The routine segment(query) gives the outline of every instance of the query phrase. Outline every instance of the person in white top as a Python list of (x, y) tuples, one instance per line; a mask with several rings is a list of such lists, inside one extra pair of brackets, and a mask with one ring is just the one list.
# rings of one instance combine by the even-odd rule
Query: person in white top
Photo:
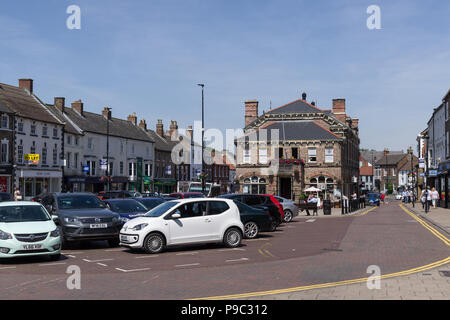
[(431, 199), (433, 207), (434, 208), (436, 208), (437, 201), (439, 200), (439, 193), (434, 187), (431, 192)]

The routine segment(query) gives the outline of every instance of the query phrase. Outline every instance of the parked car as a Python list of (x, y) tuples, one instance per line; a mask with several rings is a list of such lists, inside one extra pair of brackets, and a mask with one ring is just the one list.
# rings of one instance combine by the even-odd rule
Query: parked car
[(41, 203), (51, 214), (58, 216), (57, 223), (59, 225), (61, 233), (61, 238), (63, 245), (69, 244), (72, 242), (84, 240), (107, 240), (110, 246), (114, 247), (119, 244), (118, 236), (122, 225), (119, 214), (115, 213), (108, 209), (106, 205), (92, 193), (51, 193), (42, 197)]
[(148, 253), (159, 253), (169, 246), (199, 243), (220, 242), (231, 248), (239, 246), (243, 236), (243, 225), (240, 219), (239, 209), (232, 200), (224, 199), (206, 199), (185, 199), (170, 201), (161, 204), (148, 212), (145, 216), (136, 218), (127, 222), (123, 227), (120, 233), (120, 245), (134, 249), (143, 249)]
[(179, 199), (198, 198), (203, 198), (205, 197), (203, 193), (199, 192), (179, 192), (175, 193), (172, 193), (167, 196), (169, 197)]
[(256, 238), (260, 232), (271, 231), (273, 219), (268, 210), (254, 208), (247, 205), (235, 199), (234, 201), (239, 210), (242, 222), (244, 226), (244, 237), (251, 239)]
[(48, 256), (53, 260), (57, 260), (60, 258), (61, 244), (60, 232), (50, 215), (42, 205), (38, 203), (29, 201), (22, 201), (18, 202), (4, 202), (0, 203), (0, 258), (9, 258), (27, 256), (34, 256), (43, 255)]
[[(142, 203), (132, 198), (128, 198), (126, 199), (114, 199), (104, 200), (110, 210), (114, 212), (119, 214), (122, 222), (124, 225), (128, 221), (134, 218), (145, 215), (145, 213), (149, 211)], [(142, 197), (138, 199), (143, 199)]]
[[(150, 210), (162, 203), (166, 202), (167, 201), (163, 198), (157, 197), (151, 197), (153, 198), (148, 197), (145, 197), (141, 198), (135, 198), (133, 199), (144, 205), (147, 209), (148, 212)], [(176, 198), (174, 198), (170, 200), (174, 200)]]
[(221, 198), (226, 198), (230, 199), (237, 200), (250, 206), (260, 209), (268, 210), (270, 213), (273, 219), (272, 231), (275, 231), (279, 224), (281, 224), (284, 218), (284, 214), (282, 205), (275, 199), (273, 195), (259, 194), (226, 194), (218, 196)]
[(277, 201), (283, 206), (284, 216), (284, 222), (291, 222), (294, 217), (298, 216), (299, 212), (299, 209), (298, 204), (293, 201), (292, 200), (277, 196), (274, 196)]
[(4, 192), (0, 192), (0, 202), (9, 201), (14, 201), (14, 198), (12, 194), (10, 193)]
[(125, 191), (103, 191), (99, 192), (97, 196), (98, 196), (100, 200), (114, 199), (117, 198), (132, 198), (143, 197), (141, 196), (143, 195), (138, 192), (130, 191)]
[(369, 205), (374, 205), (379, 206), (380, 204), (380, 194), (378, 193), (368, 193), (366, 197), (366, 204)]

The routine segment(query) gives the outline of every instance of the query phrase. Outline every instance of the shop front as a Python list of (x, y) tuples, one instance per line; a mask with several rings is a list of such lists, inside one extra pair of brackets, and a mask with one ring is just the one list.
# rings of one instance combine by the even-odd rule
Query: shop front
[(0, 166), (0, 192), (4, 192), (11, 193), (13, 192), (13, 186), (11, 185), (12, 179), (12, 166), (10, 165), (8, 166)]
[(159, 193), (162, 194), (169, 194), (176, 191), (177, 184), (177, 180), (172, 178), (159, 178), (154, 180), (154, 191)]
[(48, 170), (28, 170), (20, 169), (17, 173), (18, 184), (24, 200), (30, 200), (34, 197), (43, 193), (52, 192), (61, 192), (62, 174), (60, 170), (56, 171)]
[(438, 184), (436, 189), (437, 189), (440, 195), (440, 197), (439, 206), (442, 207), (446, 208), (450, 208), (450, 195), (449, 191), (450, 181), (450, 161), (446, 161), (439, 164), (437, 174), (438, 175), (437, 180)]
[(84, 176), (67, 176), (65, 177), (64, 178), (64, 183), (63, 192), (83, 192), (85, 191), (85, 187), (86, 177)]

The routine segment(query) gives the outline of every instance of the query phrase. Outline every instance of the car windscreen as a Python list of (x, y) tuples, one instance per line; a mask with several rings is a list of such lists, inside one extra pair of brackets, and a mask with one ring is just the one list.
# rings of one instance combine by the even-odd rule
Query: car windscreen
[(147, 199), (143, 198), (142, 200), (137, 200), (140, 202), (149, 210), (153, 209), (154, 208), (160, 204), (164, 202), (166, 202), (162, 199)]
[(186, 194), (185, 193), (184, 198), (204, 198), (204, 195), (202, 194)]
[(11, 206), (0, 207), (0, 222), (6, 223), (13, 222), (26, 222), (45, 221), (49, 221), (51, 218), (42, 206), (38, 205), (29, 206), (19, 205), (13, 205)]
[(174, 201), (170, 201), (161, 204), (149, 211), (145, 216), (148, 217), (159, 217), (178, 204), (178, 202)]
[(57, 198), (58, 204), (59, 209), (95, 209), (104, 208), (104, 204), (102, 207), (102, 203), (95, 195), (68, 195), (66, 196), (62, 196)]
[(112, 210), (112, 211), (120, 213), (135, 212), (147, 212), (148, 210), (144, 205), (139, 202), (135, 200), (129, 199), (131, 200), (127, 200), (123, 200), (115, 201), (111, 201), (107, 202), (110, 206)]

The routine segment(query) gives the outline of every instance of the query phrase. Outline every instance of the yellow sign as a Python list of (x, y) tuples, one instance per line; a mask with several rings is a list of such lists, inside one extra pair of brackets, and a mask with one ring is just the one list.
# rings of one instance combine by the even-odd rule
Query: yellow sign
[(24, 154), (24, 160), (27, 161), (31, 162), (33, 164), (38, 164), (39, 162), (39, 154)]

